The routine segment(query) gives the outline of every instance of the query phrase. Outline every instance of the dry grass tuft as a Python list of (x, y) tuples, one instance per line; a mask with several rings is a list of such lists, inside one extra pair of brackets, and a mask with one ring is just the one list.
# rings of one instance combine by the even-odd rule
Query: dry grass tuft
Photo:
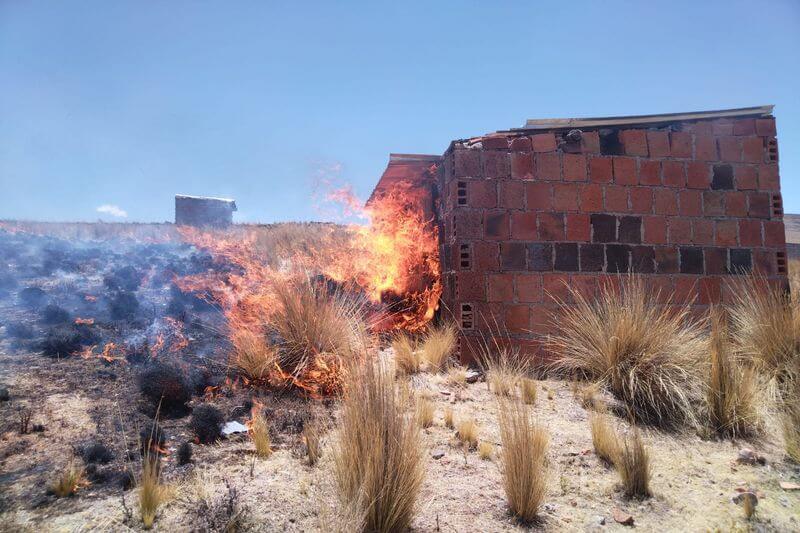
[(785, 450), (790, 459), (796, 463), (800, 464), (800, 382), (797, 381), (793, 383), (793, 389), (784, 394), (780, 416), (783, 433)]
[(332, 292), (305, 279), (299, 282), (276, 284), (275, 289), (277, 308), (270, 320), (270, 325), (278, 339), (278, 357), (281, 368), (296, 377), (306, 371), (317, 356), (332, 355), (347, 363), (359, 357), (369, 343), (364, 322), (364, 302), (339, 292)]
[(651, 494), (649, 486), (651, 474), (649, 454), (643, 443), (639, 430), (634, 428), (632, 435), (622, 439), (615, 465), (622, 481), (625, 495), (630, 498), (648, 498)]
[(503, 484), (510, 511), (525, 523), (531, 523), (537, 518), (539, 509), (545, 496), (547, 481), (546, 454), (549, 438), (547, 432), (533, 420), (531, 411), (521, 403), (503, 398), (499, 402), (499, 422), (502, 445), (502, 450), (500, 455), (503, 478)]
[(314, 421), (308, 421), (304, 426), (302, 436), (306, 449), (307, 459), (309, 466), (314, 466), (318, 461), (321, 456), (321, 430), (319, 424)]
[(417, 421), (422, 428), (427, 428), (432, 426), (435, 412), (435, 407), (432, 401), (428, 398), (422, 396), (417, 399), (416, 406), (416, 417)]
[(249, 426), (249, 434), (255, 448), (256, 455), (263, 458), (269, 457), (272, 453), (269, 426), (260, 408), (254, 408)]
[(474, 419), (470, 418), (459, 420), (459, 421), (456, 427), (457, 431), (456, 435), (459, 441), (463, 443), (466, 448), (471, 449), (475, 449), (478, 444), (478, 437), (479, 429)]
[(744, 368), (733, 358), (723, 311), (715, 308), (711, 312), (711, 329), (709, 343), (710, 366), (709, 371), (710, 378), (706, 396), (709, 424), (712, 430), (721, 435), (729, 436), (734, 438), (757, 434), (762, 428), (761, 417), (757, 407), (763, 403), (759, 400), (758, 377), (753, 368)]
[(537, 383), (535, 380), (528, 378), (523, 378), (520, 383), (521, 395), (522, 399), (525, 404), (532, 405), (536, 404), (537, 394)]
[(647, 290), (640, 276), (620, 278), (620, 288), (616, 291), (610, 282), (604, 285), (596, 298), (589, 299), (576, 289), (569, 288), (574, 305), (563, 305), (561, 315), (554, 325), (556, 333), (552, 338), (552, 346), (558, 357), (553, 366), (556, 370), (598, 382), (627, 404), (639, 420), (664, 423), (679, 422), (697, 423), (693, 405), (702, 397), (702, 358), (706, 345), (701, 325), (692, 321), (688, 304), (670, 310), (658, 304), (659, 295)]
[(490, 460), (494, 454), (494, 445), (490, 442), (484, 441), (480, 441), (478, 448), (478, 454), (481, 460)]
[(480, 364), (486, 375), (487, 383), (494, 394), (507, 397), (513, 396), (518, 383), (522, 380), (527, 368), (526, 361), (520, 356), (519, 351), (500, 347), (495, 353), (486, 349), (481, 349), (480, 358)]
[(596, 455), (607, 464), (611, 465), (615, 464), (620, 454), (621, 447), (617, 433), (611, 424), (607, 416), (599, 413), (593, 412), (589, 417), (592, 440)]
[(449, 364), (449, 360), (456, 347), (457, 339), (457, 332), (455, 326), (449, 323), (441, 326), (431, 326), (422, 341), (420, 349), (422, 353), (422, 358), (428, 366), (428, 370), (432, 372), (439, 372), (445, 370)]
[(232, 333), (233, 354), (230, 362), (239, 372), (251, 380), (257, 382), (263, 382), (267, 381), (277, 359), (277, 354), (275, 348), (269, 345), (266, 338), (263, 334), (254, 332), (246, 328), (238, 328)]
[(452, 386), (462, 388), (466, 387), (467, 371), (465, 367), (458, 365), (449, 367), (447, 374), (447, 383)]
[(454, 415), (452, 407), (446, 407), (443, 414), (444, 422), (445, 427), (449, 429), (454, 429)]
[(338, 438), (334, 453), (334, 475), (339, 497), (344, 507), (358, 516), (364, 531), (400, 531), (407, 528), (415, 514), (416, 502), (424, 477), (424, 453), (420, 440), (420, 429), (415, 419), (407, 415), (408, 409), (406, 398), (397, 393), (393, 376), (382, 362), (370, 360), (352, 371), (343, 401)]
[(421, 359), (419, 354), (416, 350), (415, 342), (411, 336), (406, 333), (399, 333), (392, 339), (391, 346), (394, 352), (395, 363), (398, 371), (404, 374), (414, 374), (420, 372), (421, 363)]
[(153, 526), (157, 514), (158, 508), (172, 497), (172, 490), (167, 486), (162, 483), (160, 457), (156, 454), (152, 454), (149, 450), (143, 455), (141, 476), (138, 482), (139, 510), (144, 529), (149, 529)]
[(77, 466), (71, 461), (64, 470), (59, 475), (50, 488), (51, 492), (57, 497), (66, 497), (75, 495), (81, 487), (88, 485), (89, 483), (85, 476), (85, 471), (81, 466)]

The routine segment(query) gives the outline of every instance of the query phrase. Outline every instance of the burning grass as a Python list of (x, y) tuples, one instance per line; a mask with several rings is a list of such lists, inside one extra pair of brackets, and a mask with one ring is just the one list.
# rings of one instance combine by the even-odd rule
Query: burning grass
[(88, 485), (89, 483), (85, 475), (85, 471), (83, 467), (75, 465), (74, 462), (70, 462), (51, 485), (50, 490), (55, 496), (61, 498), (75, 495), (81, 487)]
[(556, 332), (552, 339), (552, 346), (558, 355), (553, 367), (559, 371), (599, 382), (630, 408), (638, 419), (659, 423), (696, 422), (695, 406), (702, 396), (703, 356), (706, 345), (701, 325), (691, 321), (690, 305), (675, 306), (670, 310), (658, 304), (660, 296), (647, 289), (639, 276), (621, 277), (618, 291), (609, 283), (602, 286), (596, 299), (588, 299), (578, 289), (568, 288), (575, 305), (563, 305), (560, 318), (553, 324)]
[(547, 432), (534, 421), (532, 413), (524, 404), (504, 398), (498, 400), (499, 423), (502, 445), (500, 459), (504, 488), (510, 512), (528, 525), (536, 520), (546, 492), (547, 480), (546, 454), (549, 440)]
[(256, 455), (263, 458), (269, 457), (272, 453), (271, 440), (269, 426), (263, 414), (263, 409), (257, 404), (253, 407), (251, 419), (249, 423), (249, 435), (254, 446)]
[(400, 531), (408, 526), (416, 511), (416, 503), (424, 476), (424, 454), (420, 440), (420, 429), (413, 417), (409, 416), (405, 396), (398, 394), (392, 374), (383, 363), (369, 360), (356, 369), (348, 384), (342, 407), (340, 426), (334, 452), (334, 474), (339, 497), (344, 507), (357, 515), (364, 531)]

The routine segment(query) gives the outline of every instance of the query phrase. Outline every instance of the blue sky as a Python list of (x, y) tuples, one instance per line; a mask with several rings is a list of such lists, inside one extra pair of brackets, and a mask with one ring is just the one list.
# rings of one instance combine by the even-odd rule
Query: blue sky
[(800, 1), (531, 2), (222, 2), (64, 1), (0, 0), (0, 219), (171, 221), (174, 193), (236, 197), (239, 222), (322, 219), (311, 196), (319, 177), (350, 182), (364, 199), (386, 166), (389, 152), (443, 153), (450, 140), (523, 125), (526, 118), (643, 114), (775, 104), (785, 209), (800, 213), (800, 96)]

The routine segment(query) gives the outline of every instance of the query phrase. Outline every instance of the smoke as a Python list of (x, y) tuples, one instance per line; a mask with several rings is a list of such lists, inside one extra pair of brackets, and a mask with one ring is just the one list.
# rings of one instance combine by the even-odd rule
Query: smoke
[(104, 204), (96, 208), (96, 212), (103, 214), (107, 214), (114, 217), (121, 218), (127, 218), (128, 214), (125, 210), (121, 209), (119, 206), (111, 204)]

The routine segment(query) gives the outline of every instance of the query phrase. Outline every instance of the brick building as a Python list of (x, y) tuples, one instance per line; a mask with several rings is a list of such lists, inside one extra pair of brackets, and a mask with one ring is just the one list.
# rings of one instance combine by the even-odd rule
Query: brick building
[(541, 337), (549, 332), (557, 306), (551, 296), (567, 299), (566, 284), (593, 293), (602, 279), (626, 272), (638, 272), (665, 298), (672, 293), (679, 302), (694, 296), (700, 308), (726, 299), (725, 275), (756, 269), (778, 282), (785, 283), (787, 264), (779, 175), (776, 130), (771, 106), (720, 111), (624, 117), (528, 121), (524, 127), (452, 142), (438, 165), (436, 209), (440, 231), (443, 283), (442, 310), (455, 318), (463, 330), (462, 359), (469, 359), (471, 343), (487, 334), (493, 321), (522, 349), (538, 355)]
[(223, 228), (231, 225), (233, 214), (237, 209), (235, 201), (231, 199), (205, 197), (181, 195), (175, 195), (175, 224), (199, 227), (208, 227)]

